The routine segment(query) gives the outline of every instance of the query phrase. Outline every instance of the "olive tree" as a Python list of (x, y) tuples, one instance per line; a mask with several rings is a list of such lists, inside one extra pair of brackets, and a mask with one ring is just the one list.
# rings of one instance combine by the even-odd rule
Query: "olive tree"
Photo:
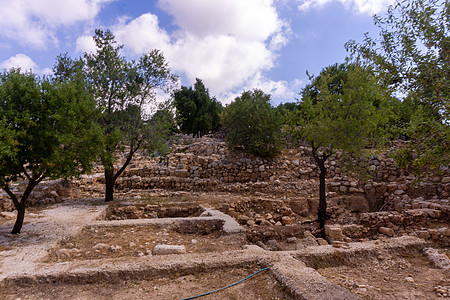
[(230, 104), (224, 108), (222, 115), (222, 122), (224, 127), (227, 132), (226, 140), (230, 148), (240, 147), (245, 151), (254, 155), (265, 157), (272, 157), (279, 153), (281, 149), (281, 133), (282, 119), (277, 109), (270, 104), (270, 95), (256, 89), (253, 91), (245, 91)]
[[(0, 186), (10, 197), (18, 213), (12, 234), (20, 233), (23, 223), (29, 196), (35, 187), (45, 178), (66, 178), (78, 175), (91, 169), (91, 164), (98, 152), (98, 143), (101, 139), (99, 128), (95, 122), (98, 117), (94, 99), (86, 91), (84, 83), (79, 77), (75, 76), (70, 80), (61, 81), (50, 78), (41, 78), (31, 73), (22, 73), (18, 70), (0, 73)], [(26, 180), (26, 187), (23, 193), (15, 193), (10, 185), (18, 180)]]
[[(143, 148), (147, 142), (152, 139), (152, 128), (145, 111), (146, 106), (155, 100), (156, 89), (161, 89), (167, 92), (172, 89), (177, 80), (176, 76), (172, 74), (168, 64), (159, 50), (153, 50), (141, 56), (137, 61), (133, 60), (128, 61), (121, 53), (123, 46), (117, 43), (111, 31), (97, 29), (93, 38), (96, 45), (96, 51), (91, 53), (85, 53), (82, 59), (74, 61), (66, 56), (60, 56), (58, 63), (55, 67), (56, 74), (62, 77), (71, 76), (73, 69), (81, 65), (83, 70), (88, 89), (97, 102), (97, 106), (101, 114), (98, 121), (104, 135), (103, 150), (100, 155), (101, 161), (104, 168), (105, 180), (105, 201), (113, 201), (114, 185), (117, 179), (124, 171), (137, 151)], [(120, 166), (118, 162), (117, 151), (123, 152), (126, 148), (125, 162)]]
[(382, 84), (395, 88), (404, 95), (406, 100), (415, 103), (415, 111), (404, 134), (409, 138), (407, 147), (401, 150), (398, 157), (403, 164), (412, 166), (419, 170), (429, 167), (435, 168), (444, 165), (448, 165), (450, 161), (450, 122), (449, 116), (450, 100), (450, 0), (404, 0), (398, 2), (389, 8), (387, 14), (374, 17), (374, 22), (380, 29), (379, 36), (374, 38), (367, 34), (362, 42), (349, 41), (346, 46), (356, 58), (373, 68), (383, 80)]
[(318, 219), (323, 234), (326, 217), (327, 204), (326, 199), (326, 176), (327, 172), (326, 161), (333, 155), (339, 152), (354, 163), (364, 157), (366, 146), (370, 145), (377, 127), (380, 121), (377, 105), (385, 96), (385, 92), (378, 84), (372, 72), (357, 65), (342, 64), (328, 67), (323, 69), (319, 76), (312, 79), (312, 83), (306, 86), (301, 93), (302, 97), (298, 103), (298, 108), (288, 117), (289, 130), (293, 137), (306, 144), (310, 149), (310, 153), (319, 169), (319, 196)]

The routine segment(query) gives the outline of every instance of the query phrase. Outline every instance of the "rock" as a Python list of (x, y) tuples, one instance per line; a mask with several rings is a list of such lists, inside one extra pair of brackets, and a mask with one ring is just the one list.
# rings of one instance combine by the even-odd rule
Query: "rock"
[(186, 249), (184, 245), (172, 245), (162, 244), (158, 244), (153, 248), (152, 253), (154, 255), (162, 255), (177, 254), (181, 254), (186, 253)]
[(311, 231), (307, 230), (304, 232), (304, 236), (305, 238), (308, 237), (315, 238), (313, 234), (312, 235)]
[(106, 244), (102, 243), (98, 243), (92, 247), (94, 248), (92, 249), (97, 250), (105, 250), (109, 248), (110, 246)]
[(352, 196), (348, 198), (349, 200), (349, 209), (353, 212), (359, 212), (361, 213), (363, 212), (367, 212), (371, 209), (369, 209), (369, 205), (366, 199), (362, 196)]
[(338, 240), (342, 240), (343, 238), (343, 236), (342, 229), (338, 227), (333, 227), (330, 225), (325, 225), (325, 234), (328, 236), (332, 239)]
[(112, 245), (111, 247), (110, 245), (109, 251), (115, 253), (122, 251), (122, 247), (118, 245)]
[(386, 227), (380, 227), (378, 231), (379, 231), (379, 233), (386, 235), (390, 237), (394, 236), (394, 230), (390, 228)]
[(72, 254), (70, 250), (68, 249), (62, 248), (64, 249), (60, 249), (55, 252), (55, 256), (59, 259), (70, 259), (72, 256)]
[(421, 230), (423, 231), (417, 231), (416, 233), (419, 238), (426, 239), (424, 240), (430, 239), (431, 236), (429, 232), (425, 230)]
[(317, 246), (318, 244), (315, 238), (311, 237), (307, 236), (309, 237), (306, 237), (297, 241), (296, 245), (296, 249), (298, 249), (313, 246)]
[(247, 221), (247, 225), (250, 226), (255, 226), (256, 224), (256, 222), (255, 221), (250, 219), (250, 220)]
[(449, 237), (450, 235), (450, 228), (446, 227), (441, 227), (443, 228), (438, 229), (439, 233), (443, 235), (444, 236)]
[(250, 218), (248, 216), (244, 215), (238, 215), (236, 218), (239, 224), (244, 225), (248, 223), (246, 222), (248, 222)]
[(271, 239), (266, 242), (266, 246), (268, 250), (273, 251), (281, 251), (283, 250), (279, 244), (276, 240)]
[(262, 226), (271, 226), (272, 224), (270, 221), (263, 219), (259, 225)]
[(322, 238), (318, 238), (317, 241), (318, 245), (328, 245), (328, 242), (324, 239)]
[(138, 209), (137, 208), (136, 206), (127, 206), (122, 210), (126, 213), (129, 214), (136, 213)]
[(287, 216), (283, 216), (281, 220), (282, 224), (285, 225), (290, 225), (294, 224), (294, 220), (291, 217)]
[(443, 184), (445, 184), (450, 183), (450, 177), (444, 177), (441, 182)]
[(16, 219), (17, 217), (17, 211), (12, 212), (8, 212), (4, 211), (6, 212), (0, 212), (0, 217), (12, 220), (12, 219)]
[(450, 270), (450, 259), (447, 255), (439, 253), (437, 249), (431, 248), (425, 248), (423, 251), (427, 256), (434, 264), (436, 267), (447, 270)]
[(289, 243), (294, 243), (298, 240), (297, 239), (296, 237), (290, 237), (285, 240)]

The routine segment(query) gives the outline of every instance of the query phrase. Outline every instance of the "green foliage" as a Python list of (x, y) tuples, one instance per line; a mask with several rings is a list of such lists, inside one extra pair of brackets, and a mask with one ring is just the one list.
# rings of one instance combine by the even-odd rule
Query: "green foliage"
[(297, 110), (290, 114), (288, 130), (293, 138), (301, 141), (309, 146), (311, 150), (311, 154), (319, 168), (319, 196), (318, 219), (323, 236), (327, 209), (325, 184), (325, 180), (327, 171), (325, 163), (329, 157), (338, 151), (342, 153), (341, 165), (345, 166), (352, 171), (360, 171), (359, 164), (364, 161), (365, 148), (376, 140), (376, 134), (382, 123), (386, 121), (382, 112), (385, 107), (386, 91), (379, 86), (376, 78), (370, 69), (366, 69), (354, 64), (340, 64), (323, 69), (319, 76), (312, 79), (312, 83), (306, 86), (301, 93), (303, 97), (299, 103)]
[(223, 106), (215, 98), (211, 98), (208, 91), (200, 79), (196, 79), (195, 88), (182, 86), (181, 89), (174, 92), (174, 104), (176, 108), (177, 120), (182, 132), (189, 134), (196, 134), (199, 132), (203, 134), (209, 131), (217, 131), (220, 127), (220, 120), (219, 116)]
[[(86, 91), (84, 82), (76, 79), (60, 81), (49, 78), (42, 78), (30, 73), (22, 74), (19, 69), (0, 74), (0, 187), (7, 192), (19, 213), (12, 233), (19, 233), (21, 228), (28, 196), (36, 185), (46, 177), (55, 178), (76, 176), (91, 169), (92, 163), (98, 153), (98, 143), (101, 139), (100, 131), (95, 121), (98, 116), (94, 100)], [(9, 188), (9, 184), (19, 178), (28, 180), (27, 187), (20, 200)]]
[[(121, 55), (122, 45), (118, 45), (113, 34), (108, 30), (104, 31), (97, 29), (93, 38), (96, 45), (96, 51), (92, 53), (85, 53), (83, 58), (79, 60), (72, 60), (66, 56), (60, 56), (55, 67), (55, 73), (58, 78), (72, 77), (73, 71), (79, 68), (83, 69), (83, 79), (87, 84), (88, 89), (97, 102), (97, 106), (101, 113), (98, 121), (102, 129), (104, 137), (103, 142), (103, 150), (100, 156), (105, 169), (106, 193), (105, 197), (107, 201), (113, 200), (113, 189), (114, 183), (130, 162), (135, 152), (143, 147), (146, 143), (155, 144), (158, 139), (153, 140), (154, 134), (154, 122), (149, 122), (144, 110), (148, 104), (155, 99), (155, 89), (161, 89), (167, 92), (172, 89), (177, 79), (171, 72), (169, 67), (162, 54), (159, 50), (153, 50), (141, 56), (137, 61), (133, 60), (129, 61)], [(115, 171), (114, 164), (117, 160), (116, 151), (123, 151), (126, 147), (128, 151), (125, 163)]]
[(230, 148), (242, 147), (246, 152), (263, 157), (272, 157), (279, 153), (281, 146), (281, 117), (276, 109), (271, 106), (270, 101), (270, 95), (264, 93), (261, 90), (245, 91), (223, 110), (222, 121), (223, 125), (228, 132), (226, 139)]
[[(99, 139), (98, 128), (93, 122), (97, 116), (94, 100), (86, 93), (82, 82), (67, 81), (63, 82), (53, 81), (47, 78), (42, 79), (30, 73), (24, 74), (17, 69), (0, 75), (0, 117), (2, 128), (0, 136), (2, 155), (9, 157), (8, 164), (1, 164), (0, 173), (3, 182), (17, 179), (24, 170), (32, 174), (41, 174), (42, 176), (55, 178), (72, 176), (91, 169), (92, 154), (97, 153), (97, 143)], [(0, 161), (6, 161), (3, 156)]]
[[(374, 134), (378, 125), (384, 122), (385, 113), (382, 114), (378, 112), (385, 109), (386, 93), (378, 84), (372, 72), (357, 65), (351, 65), (341, 64), (325, 68), (320, 75), (314, 78), (311, 83), (304, 88), (301, 94), (303, 97), (298, 104), (298, 108), (290, 115), (291, 132), (295, 138), (305, 141), (317, 148), (319, 152), (331, 155), (338, 150), (356, 154), (361, 153), (365, 147), (374, 141)], [(336, 73), (337, 68), (340, 72)]]
[(148, 142), (145, 146), (147, 151), (150, 153), (157, 151), (160, 156), (166, 156), (169, 151), (169, 145), (168, 141), (173, 134), (177, 131), (175, 118), (172, 109), (172, 104), (168, 102), (160, 104), (158, 109), (155, 113), (147, 123), (146, 126), (150, 127), (148, 128), (151, 138), (148, 139)]
[(426, 168), (436, 168), (450, 163), (449, 129), (450, 81), (450, 0), (406, 0), (397, 3), (389, 9), (385, 16), (376, 16), (374, 22), (380, 29), (379, 38), (375, 39), (366, 34), (364, 41), (359, 44), (353, 41), (348, 42), (346, 46), (360, 60), (373, 67), (383, 80), (383, 84), (396, 88), (407, 97), (402, 113), (411, 107), (417, 109), (417, 113), (408, 112), (408, 117), (404, 120), (407, 124), (404, 129), (404, 135), (408, 137), (407, 149), (402, 149), (399, 155), (402, 164), (412, 166), (419, 172), (423, 172)]

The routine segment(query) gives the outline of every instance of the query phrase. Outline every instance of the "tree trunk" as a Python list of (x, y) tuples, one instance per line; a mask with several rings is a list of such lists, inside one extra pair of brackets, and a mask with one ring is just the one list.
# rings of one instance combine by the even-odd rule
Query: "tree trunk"
[(327, 171), (324, 165), (324, 164), (323, 160), (319, 165), (320, 170), (319, 181), (319, 196), (318, 217), (319, 225), (321, 230), (321, 234), (324, 238), (325, 234), (325, 230), (324, 229), (327, 212), (326, 214), (327, 207), (326, 196), (326, 175)]
[(114, 171), (114, 167), (112, 166), (105, 166), (105, 172), (104, 170), (105, 178), (105, 202), (109, 202), (114, 200), (114, 188), (115, 180)]
[(27, 200), (22, 198), (21, 202), (20, 203), (17, 208), (18, 213), (17, 216), (16, 221), (15, 223), (12, 231), (11, 234), (19, 234), (21, 230), (23, 224), (25, 213), (26, 201)]

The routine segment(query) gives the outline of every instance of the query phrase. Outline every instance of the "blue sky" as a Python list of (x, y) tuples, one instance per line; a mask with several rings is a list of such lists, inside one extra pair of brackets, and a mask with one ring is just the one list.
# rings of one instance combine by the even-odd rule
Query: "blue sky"
[[(180, 75), (180, 85), (192, 85), (197, 77), (203, 80), (210, 93), (224, 103), (228, 103), (244, 90), (258, 88), (270, 93), (274, 104), (294, 101), (302, 87), (308, 82), (306, 70), (317, 75), (323, 67), (339, 62), (343, 62), (347, 54), (343, 45), (350, 39), (361, 41), (365, 32), (376, 34), (377, 28), (373, 25), (372, 14), (384, 14), (392, 0), (157, 0), (151, 1), (127, 0), (0, 0), (0, 69), (19, 67), (40, 74), (49, 74), (58, 54), (69, 53), (73, 58), (95, 49), (91, 37), (96, 28), (111, 29), (119, 43), (124, 45), (124, 55), (130, 59), (138, 57), (145, 52), (155, 48), (161, 49), (174, 72)], [(160, 94), (160, 99), (169, 96)]]

